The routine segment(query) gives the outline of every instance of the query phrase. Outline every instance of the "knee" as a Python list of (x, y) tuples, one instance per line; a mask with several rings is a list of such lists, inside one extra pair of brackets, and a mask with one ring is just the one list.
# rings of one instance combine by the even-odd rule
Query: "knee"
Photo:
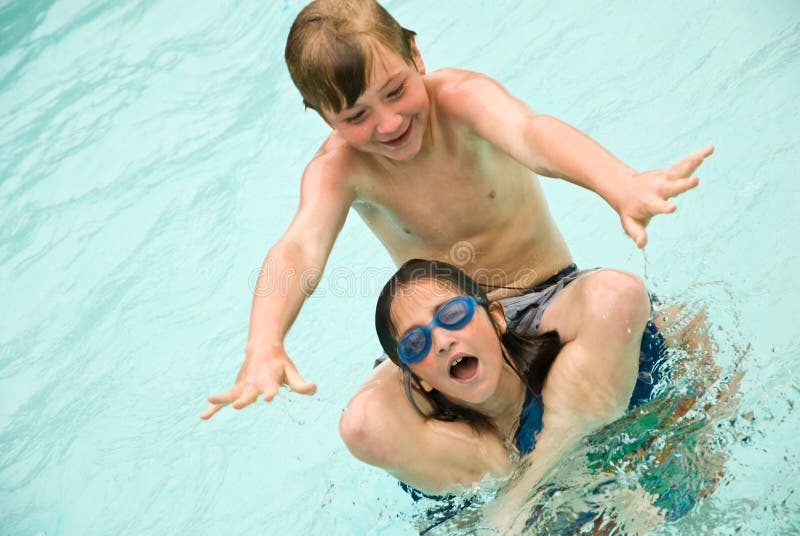
[(386, 429), (380, 416), (384, 414), (382, 410), (382, 398), (372, 390), (362, 390), (351, 399), (339, 421), (339, 434), (350, 452), (358, 459), (368, 464), (383, 467), (391, 467), (393, 456), (391, 435)]
[(615, 270), (601, 270), (592, 276), (586, 287), (586, 313), (601, 319), (610, 336), (618, 335), (624, 338), (634, 335), (640, 336), (646, 324), (650, 314), (650, 301), (644, 282), (636, 275), (626, 272)]
[(339, 421), (339, 432), (342, 439), (347, 447), (356, 458), (363, 459), (361, 453), (368, 449), (370, 442), (370, 431), (366, 408), (368, 402), (366, 393), (360, 392), (349, 401), (345, 410), (342, 414)]

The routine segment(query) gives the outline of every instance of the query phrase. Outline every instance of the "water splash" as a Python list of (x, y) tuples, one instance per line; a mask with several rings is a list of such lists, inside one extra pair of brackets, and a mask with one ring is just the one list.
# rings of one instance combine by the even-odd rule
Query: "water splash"
[[(708, 311), (735, 310), (731, 295), (724, 285), (704, 285), (699, 299), (676, 305), (676, 300), (667, 300), (654, 315), (665, 324), (664, 333), (671, 346), (662, 364), (663, 376), (651, 401), (599, 430), (565, 453), (530, 493), (527, 503), (509, 523), (515, 534), (635, 534), (661, 530), (669, 531), (712, 497), (719, 488), (729, 485), (734, 476), (725, 468), (733, 445), (746, 445), (754, 431), (752, 412), (740, 410), (739, 386), (743, 377), (743, 363), (752, 352), (752, 347), (742, 343), (736, 322), (726, 321), (724, 328), (707, 320)], [(428, 521), (427, 534), (494, 534), (482, 521), (482, 510), (494, 498), (496, 490), (483, 488), (464, 494), (456, 505), (464, 510), (445, 520), (430, 517), (430, 510), (418, 514), (418, 528)]]

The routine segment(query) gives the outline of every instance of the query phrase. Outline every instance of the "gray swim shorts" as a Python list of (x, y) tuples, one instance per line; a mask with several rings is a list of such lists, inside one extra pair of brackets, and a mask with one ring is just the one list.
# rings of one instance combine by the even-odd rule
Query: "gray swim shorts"
[(579, 270), (575, 264), (571, 264), (544, 282), (518, 296), (511, 297), (498, 300), (504, 307), (504, 312), (509, 329), (523, 336), (536, 336), (544, 311), (555, 296), (569, 284), (581, 276), (593, 272), (597, 269)]

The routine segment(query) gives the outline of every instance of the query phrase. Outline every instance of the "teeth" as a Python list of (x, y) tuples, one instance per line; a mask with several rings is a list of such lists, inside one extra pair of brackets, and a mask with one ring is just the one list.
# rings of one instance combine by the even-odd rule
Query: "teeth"
[(455, 367), (457, 365), (462, 361), (463, 357), (460, 357), (454, 361), (451, 365), (451, 368)]

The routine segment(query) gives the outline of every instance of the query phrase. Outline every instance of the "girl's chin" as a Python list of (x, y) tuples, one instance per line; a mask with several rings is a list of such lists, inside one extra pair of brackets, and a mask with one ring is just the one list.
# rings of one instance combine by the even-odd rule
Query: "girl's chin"
[(460, 380), (458, 381), (452, 378), (447, 390), (441, 390), (442, 393), (455, 402), (464, 405), (472, 407), (482, 404), (489, 398), (491, 398), (491, 393), (487, 394), (487, 387), (484, 382), (482, 377), (478, 371), (471, 379), (466, 381)]

